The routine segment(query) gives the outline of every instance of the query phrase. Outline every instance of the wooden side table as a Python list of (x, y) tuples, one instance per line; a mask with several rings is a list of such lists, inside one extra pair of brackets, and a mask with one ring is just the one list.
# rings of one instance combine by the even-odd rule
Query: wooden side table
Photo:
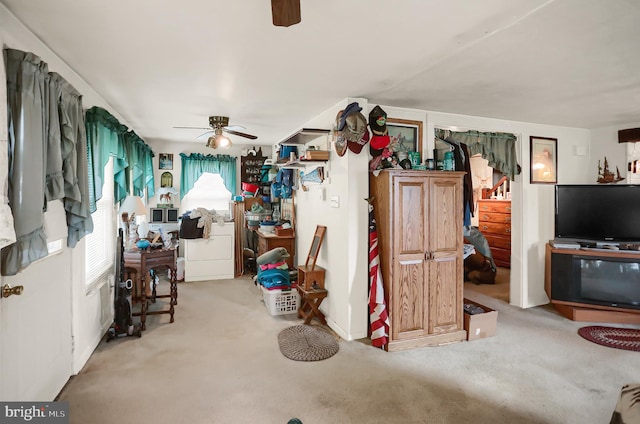
[(325, 269), (316, 265), (313, 267), (304, 265), (300, 265), (297, 267), (298, 273), (298, 285), (303, 287), (306, 291), (313, 288), (320, 289), (325, 289)]
[[(141, 312), (131, 314), (134, 316), (140, 316), (142, 330), (146, 330), (146, 316), (157, 314), (170, 314), (170, 323), (174, 323), (174, 307), (177, 303), (178, 296), (176, 274), (177, 248), (175, 245), (171, 248), (167, 249), (124, 251), (124, 267), (135, 270), (137, 277), (135, 283), (140, 290), (139, 299), (141, 303)], [(168, 268), (170, 271), (170, 294), (156, 295), (155, 288), (151, 294), (151, 300), (158, 298), (169, 298), (169, 308), (155, 311), (148, 311), (147, 284), (149, 273), (152, 269), (156, 270), (159, 268)]]
[(265, 234), (260, 231), (256, 231), (259, 237), (258, 244), (258, 256), (259, 256), (277, 247), (282, 247), (286, 249), (290, 256), (286, 261), (290, 269), (295, 269), (294, 261), (295, 255), (295, 235), (287, 236), (278, 236), (274, 234)]
[(304, 289), (301, 285), (297, 285), (297, 289), (301, 297), (301, 305), (298, 311), (298, 317), (305, 319), (304, 324), (309, 324), (314, 317), (324, 325), (326, 325), (326, 320), (324, 314), (318, 309), (323, 300), (327, 297), (328, 293), (327, 289)]

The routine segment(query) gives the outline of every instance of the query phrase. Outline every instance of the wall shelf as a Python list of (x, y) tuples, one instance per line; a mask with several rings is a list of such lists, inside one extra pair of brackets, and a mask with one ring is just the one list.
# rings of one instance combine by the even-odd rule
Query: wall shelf
[(312, 160), (296, 159), (298, 160), (283, 162), (278, 162), (275, 164), (279, 167), (287, 169), (287, 168), (292, 169), (296, 169), (305, 168), (312, 165), (319, 165), (326, 164), (329, 160)]
[(290, 145), (294, 146), (303, 145), (318, 138), (330, 133), (330, 130), (326, 129), (307, 128), (303, 128), (278, 144), (283, 145)]

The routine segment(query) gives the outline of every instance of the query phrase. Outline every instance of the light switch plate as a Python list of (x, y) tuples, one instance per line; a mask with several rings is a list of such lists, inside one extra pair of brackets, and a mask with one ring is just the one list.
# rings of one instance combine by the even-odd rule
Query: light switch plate
[(334, 208), (339, 208), (340, 201), (339, 196), (335, 195), (332, 195), (330, 198), (330, 206)]

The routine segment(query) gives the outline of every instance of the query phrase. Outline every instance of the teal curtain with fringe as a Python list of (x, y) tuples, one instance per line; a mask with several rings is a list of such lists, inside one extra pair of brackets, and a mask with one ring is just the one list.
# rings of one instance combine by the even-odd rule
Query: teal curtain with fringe
[(487, 132), (471, 131), (461, 132), (439, 129), (435, 129), (435, 136), (442, 140), (447, 140), (451, 142), (462, 143), (466, 145), (471, 155), (481, 154), (482, 157), (488, 161), (489, 166), (500, 171), (504, 175), (514, 181), (515, 175), (521, 174), (521, 168), (517, 161), (515, 144), (517, 137), (513, 134), (509, 133)]
[(237, 158), (229, 155), (193, 154), (187, 155), (181, 152), (181, 174), (180, 195), (182, 199), (189, 190), (193, 187), (195, 183), (202, 174), (207, 172), (221, 175), (225, 186), (232, 194), (236, 192), (236, 166)]
[(96, 203), (102, 196), (102, 189), (104, 181), (104, 168), (110, 157), (114, 156), (114, 202), (119, 202), (125, 198), (129, 192), (130, 182), (133, 187), (133, 194), (142, 196), (145, 186), (148, 190), (148, 197), (153, 196), (155, 192), (152, 159), (154, 154), (150, 147), (144, 143), (142, 139), (120, 122), (107, 111), (99, 107), (94, 107), (85, 112), (85, 119), (89, 168), (89, 185), (91, 212), (96, 211)]
[(145, 187), (147, 189), (147, 196), (152, 197), (155, 193), (152, 160), (154, 154), (150, 147), (144, 143), (142, 139), (133, 131), (128, 131), (124, 136), (125, 143), (127, 151), (128, 162), (132, 172), (126, 175), (132, 179), (133, 195), (139, 196), (143, 196)]

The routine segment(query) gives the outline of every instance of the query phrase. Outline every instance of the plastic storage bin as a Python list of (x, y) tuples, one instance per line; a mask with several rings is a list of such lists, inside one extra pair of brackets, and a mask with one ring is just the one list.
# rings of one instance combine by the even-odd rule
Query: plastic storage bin
[(263, 299), (269, 313), (274, 316), (288, 314), (296, 313), (300, 305), (300, 297), (298, 291), (294, 288), (287, 290), (276, 289), (272, 290), (268, 290), (264, 286), (260, 286), (263, 294)]

